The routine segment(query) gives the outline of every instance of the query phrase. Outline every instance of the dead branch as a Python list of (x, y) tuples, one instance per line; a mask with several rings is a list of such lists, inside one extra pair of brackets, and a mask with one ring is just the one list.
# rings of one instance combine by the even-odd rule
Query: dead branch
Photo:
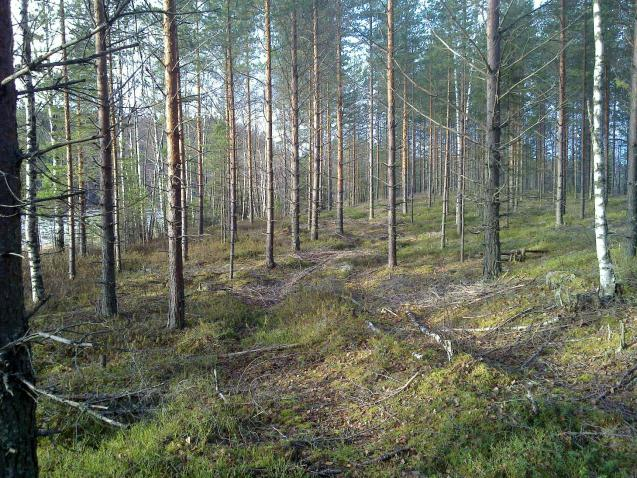
[(400, 393), (404, 390), (408, 388), (411, 383), (420, 375), (420, 370), (410, 377), (410, 378), (407, 382), (400, 387), (392, 391), (391, 393), (384, 397), (377, 400), (377, 401), (373, 402), (373, 405), (375, 405), (382, 402), (394, 397)]
[(38, 395), (43, 396), (51, 400), (77, 409), (87, 414), (100, 421), (102, 421), (114, 427), (121, 428), (125, 428), (127, 425), (104, 416), (91, 409), (88, 405), (71, 400), (68, 400), (53, 394), (45, 390), (38, 388), (27, 380), (20, 378), (20, 381), (32, 392)]
[(404, 446), (383, 454), (375, 458), (364, 461), (365, 462), (361, 462), (356, 466), (367, 466), (378, 463), (386, 461), (398, 455), (408, 452), (412, 450), (412, 448), (408, 446)]

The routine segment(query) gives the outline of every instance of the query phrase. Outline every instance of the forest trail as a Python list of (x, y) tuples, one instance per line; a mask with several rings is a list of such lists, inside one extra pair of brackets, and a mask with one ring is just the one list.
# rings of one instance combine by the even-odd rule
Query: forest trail
[[(517, 262), (506, 262), (504, 278), (494, 283), (482, 283), (479, 240), (467, 242), (468, 260), (458, 262), (454, 232), (445, 251), (439, 245), (437, 215), (418, 202), (418, 221), (401, 223), (399, 267), (390, 272), (385, 268), (383, 217), (370, 223), (355, 210), (349, 211), (345, 237), (325, 232), (317, 242), (304, 241), (301, 254), (288, 253), (289, 236), (280, 234), (277, 240), (277, 268), (267, 271), (261, 259), (261, 224), (239, 230), (236, 278), (228, 280), (226, 247), (206, 238), (191, 243), (191, 258), (185, 272), (188, 300), (186, 331), (169, 333), (162, 329), (165, 315), (164, 266), (159, 244), (128, 251), (120, 294), (121, 316), (101, 323), (90, 319), (87, 284), (63, 284), (67, 294), (50, 305), (37, 320), (43, 324), (65, 324), (64, 332), (97, 343), (94, 349), (77, 350), (70, 367), (67, 352), (48, 345), (37, 365), (43, 387), (72, 395), (98, 390), (102, 398), (93, 402), (105, 416), (135, 425), (123, 431), (114, 431), (71, 409), (42, 402), (46, 423), (62, 432), (44, 440), (40, 450), (44, 471), (54, 476), (98, 476), (106, 469), (143, 476), (204, 476), (212, 468), (221, 476), (468, 476), (514, 475), (530, 468), (569, 477), (574, 469), (622, 471), (633, 466), (637, 404), (633, 384), (635, 312), (630, 298), (606, 308), (585, 301), (595, 282), (594, 256), (587, 244), (593, 236), (578, 222), (538, 237), (530, 232), (549, 219), (532, 206), (503, 233), (505, 248), (546, 250)], [(630, 269), (621, 270), (628, 291), (636, 277)], [(618, 352), (620, 320), (624, 322), (626, 347)], [(333, 230), (332, 216), (325, 213), (322, 231)], [(555, 255), (556, 245), (567, 241), (569, 253)], [(139, 455), (130, 451), (140, 439), (146, 442)], [(573, 274), (551, 274), (566, 269)], [(67, 427), (71, 416), (77, 425)]]

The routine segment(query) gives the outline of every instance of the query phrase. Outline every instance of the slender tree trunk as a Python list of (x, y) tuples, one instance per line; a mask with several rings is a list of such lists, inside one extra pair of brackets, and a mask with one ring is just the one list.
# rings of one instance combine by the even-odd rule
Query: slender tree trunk
[(254, 159), (253, 148), (252, 125), (252, 111), (250, 71), (248, 69), (248, 74), (246, 79), (248, 116), (247, 121), (247, 129), (248, 167), (248, 204), (249, 220), (251, 224), (254, 222), (254, 212), (255, 208), (254, 193)]
[(557, 165), (555, 187), (556, 185), (555, 206), (555, 224), (558, 227), (564, 224), (565, 201), (565, 170), (567, 154), (566, 93), (566, 57), (565, 53), (566, 45), (566, 37), (565, 0), (560, 0), (560, 16), (559, 21), (560, 25), (559, 58), (559, 76), (558, 99), (558, 144)]
[(588, 88), (587, 81), (587, 20), (585, 16), (583, 23), (583, 44), (584, 48), (583, 57), (582, 101), (582, 116), (581, 139), (581, 156), (580, 179), (580, 218), (584, 219), (586, 211), (586, 203), (588, 184), (588, 180), (587, 176), (589, 171), (588, 162), (589, 158), (588, 141), (588, 120), (586, 104), (587, 104), (587, 92)]
[[(19, 379), (35, 382), (28, 344), (16, 346), (7, 345), (25, 336), (28, 330), (28, 321), (25, 316), (21, 250), (20, 196), (21, 192), (20, 171), (21, 165), (17, 132), (15, 82), (0, 87), (0, 169), (3, 173), (3, 179), (0, 183), (0, 282), (0, 360), (0, 373), (4, 382), (0, 389), (0, 476), (15, 478), (29, 478), (38, 476), (36, 445), (36, 421), (35, 417), (36, 401)], [(0, 0), (0, 79), (13, 74), (13, 42), (11, 6), (11, 0)], [(23, 2), (23, 19), (28, 20), (26, 6)]]
[(313, 69), (312, 73), (313, 77), (312, 83), (313, 87), (313, 127), (314, 141), (312, 155), (313, 161), (311, 222), (311, 240), (318, 240), (319, 197), (320, 167), (320, 120), (321, 116), (320, 107), (319, 63), (318, 46), (318, 22), (317, 1), (313, 0), (312, 5), (312, 32), (313, 54)]
[(500, 0), (488, 0), (487, 32), (487, 50), (488, 54), (486, 103), (486, 131), (487, 135), (486, 142), (488, 176), (485, 201), (485, 249), (483, 265), (483, 276), (485, 280), (490, 280), (498, 277), (501, 273), (500, 250), (500, 170), (501, 166), (500, 147), (500, 118), (499, 85), (500, 63), (501, 58), (500, 47), (501, 38), (500, 33)]
[(389, 268), (395, 267), (397, 263), (396, 254), (396, 197), (395, 174), (395, 159), (396, 153), (395, 138), (396, 134), (394, 92), (394, 68), (393, 61), (394, 57), (393, 44), (393, 30), (394, 26), (393, 11), (393, 0), (387, 0), (387, 61), (386, 65), (387, 85), (387, 121), (388, 125), (387, 146), (387, 178), (388, 198), (387, 202), (388, 220), (388, 264)]
[[(102, 295), (100, 307), (100, 315), (105, 316), (111, 316), (117, 314), (118, 310), (116, 291), (115, 222), (114, 213), (114, 179), (110, 114), (109, 82), (106, 49), (106, 30), (101, 30), (96, 33), (95, 37), (97, 60), (98, 121), (100, 137), (99, 159), (101, 168), (100, 183), (101, 201), (100, 201), (102, 244)], [(94, 0), (95, 23), (100, 26), (106, 22), (105, 10), (103, 0)]]
[(458, 151), (459, 155), (458, 164), (458, 181), (457, 185), (458, 189), (457, 200), (457, 213), (459, 217), (458, 224), (458, 232), (460, 240), (460, 262), (464, 262), (465, 256), (465, 165), (466, 143), (466, 127), (469, 108), (469, 100), (471, 92), (471, 81), (469, 81), (469, 87), (466, 86), (466, 69), (463, 64), (461, 83), (461, 96), (460, 107), (461, 107), (459, 143)]
[[(40, 246), (37, 209), (35, 201), (37, 197), (37, 159), (35, 155), (38, 150), (35, 95), (32, 75), (29, 73), (23, 77), (27, 96), (26, 115), (26, 136), (27, 140), (26, 183), (26, 244), (28, 252), (32, 301), (37, 304), (45, 298), (45, 292), (41, 267)], [(28, 11), (28, 0), (22, 0), (21, 10), (21, 27), (23, 36), (22, 49), (22, 62), (26, 65), (32, 63), (32, 39)]]
[[(203, 164), (204, 160), (203, 128), (202, 115), (202, 89), (200, 48), (196, 48), (196, 94), (197, 98), (196, 109), (196, 125), (197, 147), (197, 187), (198, 209), (198, 233), (200, 237), (204, 234), (204, 200), (205, 190)], [(199, 20), (197, 20), (196, 30), (199, 34)]]
[(179, 111), (179, 88), (178, 84), (179, 66), (179, 55), (177, 43), (177, 29), (175, 0), (164, 0), (163, 5), (164, 10), (163, 23), (166, 106), (166, 134), (168, 177), (169, 181), (168, 190), (169, 206), (167, 210), (169, 269), (169, 304), (167, 325), (168, 329), (182, 329), (185, 325), (185, 301), (183, 271), (181, 206), (181, 173)]
[(368, 58), (368, 67), (369, 71), (368, 84), (368, 218), (370, 221), (374, 219), (374, 155), (374, 111), (373, 56), (373, 18), (371, 10), (373, 5), (370, 3), (369, 27), (368, 34), (369, 45)]
[(227, 39), (226, 54), (226, 76), (228, 99), (229, 136), (230, 160), (229, 168), (230, 176), (229, 200), (230, 212), (230, 279), (234, 278), (234, 266), (235, 246), (237, 230), (236, 197), (237, 178), (236, 165), (237, 148), (234, 91), (233, 61), (232, 52), (232, 29), (230, 13), (230, 1), (227, 0), (226, 5), (227, 11), (226, 34)]
[[(184, 263), (188, 260), (189, 254), (188, 221), (188, 201), (187, 197), (188, 181), (187, 168), (188, 164), (185, 145), (185, 124), (183, 112), (183, 106), (181, 80), (181, 73), (178, 60), (176, 68), (177, 82), (178, 119), (179, 135), (178, 133), (179, 143), (180, 173), (181, 176), (180, 181), (181, 208), (180, 206), (181, 220), (181, 249)], [(176, 41), (177, 43), (176, 50), (179, 51), (178, 40), (178, 35)]]
[[(79, 230), (80, 250), (81, 256), (86, 258), (88, 251), (86, 221), (87, 211), (87, 198), (85, 174), (84, 148), (80, 144), (78, 147), (78, 186), (80, 191), (79, 200)], [(82, 122), (82, 115), (79, 97), (78, 99), (77, 104), (77, 126), (78, 130), (81, 130)]]
[[(112, 143), (111, 147), (113, 174), (113, 204), (115, 244), (115, 259), (117, 273), (122, 271), (121, 237), (120, 228), (120, 211), (119, 164), (119, 151), (118, 146), (119, 128), (114, 101), (113, 74), (113, 61), (112, 54), (108, 54), (108, 62), (110, 75), (109, 76), (110, 118)], [(107, 35), (107, 42), (111, 38)]]
[(403, 100), (402, 123), (402, 137), (401, 160), (402, 204), (402, 214), (407, 216), (408, 208), (408, 169), (409, 155), (408, 132), (408, 113), (407, 98), (406, 77), (403, 80)]
[(266, 237), (266, 266), (273, 269), (276, 265), (274, 259), (274, 189), (273, 166), (273, 142), (272, 131), (273, 127), (272, 110), (272, 87), (271, 44), (270, 9), (270, 0), (264, 0), (265, 20), (266, 74), (265, 97), (266, 139), (266, 220), (267, 224)]
[[(428, 198), (428, 207), (431, 208), (433, 204), (433, 189), (434, 185), (433, 181), (434, 159), (434, 141), (435, 143), (434, 135), (433, 114), (433, 98), (430, 94), (429, 99), (429, 153), (428, 157), (429, 161), (428, 174), (428, 184), (427, 188)], [(430, 80), (429, 84), (430, 90), (432, 85)]]
[(325, 159), (327, 166), (327, 207), (330, 212), (333, 208), (333, 184), (332, 177), (333, 179), (332, 148), (332, 127), (330, 103), (328, 98), (327, 102), (326, 121), (326, 140), (327, 146), (326, 159)]
[(608, 241), (608, 229), (606, 213), (606, 201), (605, 197), (606, 179), (604, 172), (604, 163), (601, 148), (601, 135), (602, 111), (601, 86), (603, 73), (604, 51), (600, 4), (599, 0), (593, 0), (593, 17), (595, 44), (595, 60), (593, 84), (593, 154), (595, 169), (595, 225), (596, 249), (599, 267), (600, 285), (599, 293), (601, 298), (605, 300), (611, 299), (615, 296), (616, 284), (613, 265), (611, 259)]
[(336, 41), (337, 45), (336, 54), (337, 98), (337, 232), (342, 235), (344, 232), (343, 209), (344, 205), (343, 202), (344, 198), (343, 183), (344, 142), (343, 131), (343, 90), (342, 67), (342, 46), (341, 44), (342, 40), (341, 35), (342, 25), (341, 0), (337, 0), (338, 4), (337, 29), (337, 36)]
[(292, 223), (292, 246), (294, 251), (297, 252), (301, 250), (300, 241), (300, 179), (299, 156), (299, 108), (298, 85), (298, 65), (297, 52), (298, 48), (297, 21), (297, 13), (296, 6), (293, 6), (291, 16), (291, 111), (292, 133)]
[[(65, 246), (64, 217), (63, 206), (65, 201), (62, 199), (55, 199), (53, 206), (53, 243), (55, 251), (63, 251)], [(60, 177), (60, 163), (56, 154), (52, 154), (52, 170), (53, 192), (55, 196), (59, 196), (61, 192), (60, 187), (61, 182)], [(55, 122), (56, 116), (53, 111), (50, 100), (48, 107), (49, 131), (51, 145), (54, 145), (56, 141), (56, 127)]]
[[(67, 189), (69, 194), (67, 202), (68, 215), (67, 220), (68, 234), (68, 275), (70, 279), (74, 279), (76, 272), (75, 222), (75, 195), (72, 148), (71, 144), (67, 144), (65, 148), (66, 153), (67, 173)], [(71, 118), (69, 89), (64, 89), (63, 99), (64, 115), (64, 125), (65, 141), (71, 142)], [(61, 0), (59, 7), (61, 38), (62, 44), (66, 44), (66, 24), (64, 0)], [(62, 49), (62, 61), (65, 63), (62, 68), (62, 82), (68, 82), (67, 49)]]
[(445, 156), (443, 176), (442, 218), (441, 233), (441, 247), (443, 250), (446, 246), (446, 227), (449, 204), (450, 169), (451, 136), (450, 132), (451, 122), (450, 112), (451, 96), (451, 73), (449, 69), (448, 73), (447, 84), (446, 120), (445, 151)]
[(634, 19), (633, 30), (633, 51), (631, 73), (630, 112), (628, 149), (627, 182), (629, 237), (627, 252), (630, 257), (635, 257), (637, 250), (637, 0), (635, 0), (633, 7), (634, 8), (633, 15)]

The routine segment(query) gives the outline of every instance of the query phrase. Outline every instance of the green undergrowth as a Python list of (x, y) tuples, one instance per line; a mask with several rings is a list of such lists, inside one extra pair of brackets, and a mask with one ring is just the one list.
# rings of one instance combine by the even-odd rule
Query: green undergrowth
[[(420, 198), (415, 204), (414, 221), (400, 217), (399, 267), (389, 272), (385, 267), (386, 228), (380, 204), (374, 221), (368, 222), (365, 207), (346, 209), (346, 235), (332, 233), (334, 211), (321, 215), (326, 221), (319, 240), (311, 243), (303, 234), (303, 255), (287, 254), (291, 237), (284, 231), (277, 238), (277, 268), (269, 272), (263, 265), (262, 223), (240, 226), (234, 282), (227, 275), (228, 248), (215, 237), (193, 241), (186, 269), (187, 327), (181, 331), (166, 331), (166, 263), (160, 242), (127, 251), (119, 278), (120, 315), (108, 320), (95, 319), (94, 255), (80, 262), (80, 279), (72, 283), (54, 275), (64, 268), (64, 258), (56, 254), (45, 259), (45, 274), (54, 298), (33, 325), (37, 329), (74, 326), (63, 333), (96, 343), (92, 348), (72, 350), (46, 343), (33, 346), (39, 386), (63, 395), (90, 393), (112, 394), (146, 390), (129, 403), (137, 411), (113, 416), (128, 426), (123, 429), (112, 428), (77, 410), (41, 399), (38, 413), (39, 427), (54, 432), (40, 441), (39, 456), (43, 477), (299, 477), (303, 476), (456, 477), (629, 477), (637, 470), (637, 446), (622, 411), (631, 405), (631, 389), (604, 405), (589, 397), (617, 381), (634, 360), (634, 346), (618, 353), (620, 319), (625, 322), (627, 344), (634, 343), (634, 288), (637, 283), (637, 265), (624, 257), (618, 234), (611, 241), (619, 279), (624, 286), (624, 301), (599, 310), (575, 311), (557, 304), (554, 292), (546, 283), (546, 274), (557, 270), (572, 274), (567, 286), (578, 295), (594, 291), (597, 278), (591, 219), (578, 220), (570, 209), (565, 227), (554, 228), (551, 207), (534, 203), (520, 208), (502, 230), (502, 249), (538, 250), (523, 262), (504, 262), (504, 275), (490, 295), (456, 296), (438, 307), (436, 300), (418, 301), (439, 294), (441, 303), (455, 287), (479, 287), (481, 236), (467, 235), (467, 262), (458, 262), (458, 238), (451, 214), (446, 249), (440, 249), (440, 205), (430, 210)], [(506, 334), (491, 343), (486, 335), (470, 346), (453, 338), (454, 356), (450, 362), (441, 347), (418, 332), (401, 312), (412, 307), (420, 320), (437, 327), (492, 327), (517, 317), (511, 325), (527, 325), (557, 318), (569, 325), (530, 341), (507, 342)], [(310, 267), (316, 268), (265, 308), (259, 301), (284, 289), (291, 277)], [(611, 198), (610, 228), (620, 229), (622, 218), (619, 199)], [(468, 227), (479, 228), (480, 221), (468, 204)], [(393, 307), (397, 315), (382, 311), (384, 306)], [(331, 261), (322, 253), (332, 251), (336, 258)], [(501, 354), (485, 353), (502, 346)]]

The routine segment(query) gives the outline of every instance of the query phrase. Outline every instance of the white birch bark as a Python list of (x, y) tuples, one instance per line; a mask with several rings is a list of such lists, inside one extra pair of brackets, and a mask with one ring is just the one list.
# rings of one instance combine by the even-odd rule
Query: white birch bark
[(606, 180), (604, 166), (604, 161), (601, 149), (602, 98), (601, 93), (604, 48), (601, 23), (600, 0), (593, 0), (593, 15), (595, 50), (595, 57), (593, 87), (593, 130), (592, 139), (594, 166), (594, 188), (595, 228), (596, 247), (599, 269), (600, 282), (599, 293), (601, 298), (610, 300), (615, 294), (616, 284), (614, 270), (611, 259), (608, 241), (608, 229), (606, 213)]

